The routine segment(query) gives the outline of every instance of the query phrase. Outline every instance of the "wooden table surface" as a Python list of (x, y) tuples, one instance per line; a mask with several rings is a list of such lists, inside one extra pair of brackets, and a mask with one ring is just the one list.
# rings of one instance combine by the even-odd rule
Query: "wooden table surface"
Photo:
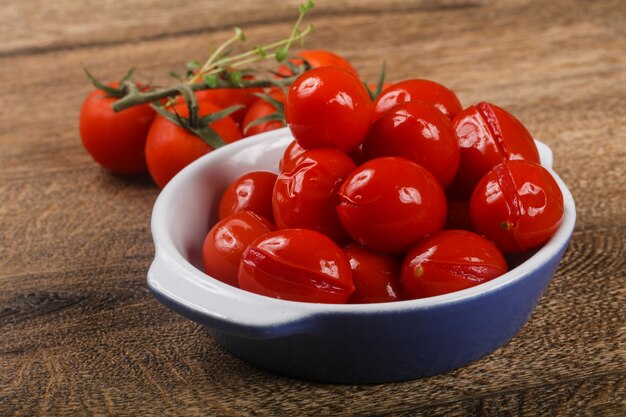
[(387, 61), (389, 80), (422, 77), (436, 80), (454, 89), (465, 106), (484, 99), (509, 109), (555, 151), (555, 168), (570, 187), (577, 204), (578, 224), (564, 260), (528, 324), (511, 342), (480, 361), (446, 374), (408, 382), (368, 386), (315, 384), (267, 373), (234, 357), (217, 346), (201, 327), (176, 315), (153, 299), (146, 286), (146, 272), (154, 253), (148, 223), (158, 190), (147, 177), (128, 179), (105, 172), (93, 163), (81, 146), (77, 130), (78, 110), (91, 88), (81, 71), (84, 64), (102, 79), (118, 79), (130, 65), (138, 68), (139, 79), (165, 82), (168, 72), (195, 58), (205, 59), (209, 48), (229, 36), (234, 25), (243, 26), (251, 43), (270, 41), (286, 35), (294, 19), (297, 1), (110, 0), (105, 2), (27, 0), (3, 3), (0, 15), (0, 349), (0, 415), (258, 415), (362, 415), (366, 416), (565, 415), (626, 416), (626, 46), (624, 1), (483, 1), (319, 0), (308, 18), (316, 27), (306, 46), (331, 49), (349, 58), (367, 80), (375, 80), (383, 60)]

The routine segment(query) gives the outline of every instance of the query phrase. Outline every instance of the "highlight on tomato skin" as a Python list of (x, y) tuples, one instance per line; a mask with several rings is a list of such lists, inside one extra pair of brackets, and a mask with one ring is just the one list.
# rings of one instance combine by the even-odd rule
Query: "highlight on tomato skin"
[(339, 202), (338, 190), (345, 179), (356, 167), (355, 163), (345, 154), (339, 150), (322, 148), (307, 151), (301, 154), (288, 164), (278, 177), (274, 187), (272, 199), (274, 218), (278, 229), (291, 228), (305, 228), (315, 230), (328, 236), (340, 244), (348, 239), (335, 208)]
[(478, 181), (490, 170), (498, 164), (506, 160), (517, 160), (522, 159), (539, 163), (539, 154), (533, 138), (523, 124), (508, 112), (493, 104), (482, 102), (474, 106), (470, 106), (455, 117), (453, 124), (460, 145), (460, 164), (455, 178), (448, 191), (456, 197), (466, 199), (470, 197)]
[(400, 275), (401, 261), (397, 257), (373, 252), (355, 243), (351, 243), (343, 248), (351, 267), (355, 291), (350, 298), (348, 302), (354, 304), (391, 302), (405, 299), (404, 293), (400, 281)]
[(481, 179), (470, 200), (470, 217), (475, 230), (495, 242), (504, 253), (518, 253), (528, 251), (546, 243), (556, 231), (562, 222), (564, 211), (563, 197), (560, 188), (550, 173), (538, 163), (522, 160), (501, 162)]
[(362, 157), (366, 160), (387, 156), (397, 156), (406, 158), (419, 164), (430, 171), (439, 181), (444, 188), (450, 184), (458, 169), (460, 158), (460, 151), (455, 131), (449, 119), (429, 103), (415, 101), (398, 104), (390, 109), (386, 113), (373, 123), (363, 144), (363, 153)]
[(240, 211), (229, 216), (215, 224), (211, 229), (204, 240), (202, 252), (203, 263), (207, 274), (221, 281), (233, 286), (237, 286), (239, 266), (243, 252), (252, 241), (268, 233), (274, 229), (273, 225), (267, 220), (250, 211)]
[(425, 168), (407, 159), (396, 157), (383, 157), (366, 162), (351, 173), (339, 190), (340, 204), (336, 207), (342, 224), (353, 240), (373, 251), (385, 253), (400, 253), (406, 250), (422, 237), (442, 228), (445, 223), (447, 210), (445, 194), (437, 179)]
[(285, 106), (285, 115), (287, 123), (295, 139), (299, 145), (306, 149), (332, 147), (349, 154), (362, 143), (370, 127), (373, 107), (369, 94), (364, 84), (354, 74), (339, 67), (326, 66), (312, 69), (299, 76), (289, 88)]
[(299, 145), (295, 139), (286, 148), (280, 161), (279, 162), (279, 172), (288, 171), (292, 169), (291, 162), (295, 160), (298, 156), (307, 151)]
[(462, 106), (455, 93), (451, 90), (440, 84), (433, 81), (421, 79), (410, 79), (393, 84), (385, 89), (377, 98), (374, 103), (374, 111), (373, 116), (375, 121), (381, 117), (390, 109), (399, 104), (411, 101), (423, 101), (437, 108), (443, 115), (449, 119), (453, 119), (462, 110)]
[(273, 222), (272, 195), (277, 176), (275, 173), (264, 171), (251, 171), (238, 178), (229, 185), (222, 195), (218, 208), (218, 220), (222, 220), (232, 214), (242, 211), (250, 211)]
[(505, 258), (493, 243), (477, 234), (462, 230), (442, 230), (431, 235), (418, 242), (407, 254), (402, 266), (401, 279), (403, 287), (409, 298), (416, 299), (446, 294), (475, 286), (495, 278), (507, 272), (508, 268)]
[(320, 233), (305, 229), (284, 229), (269, 233), (253, 241), (243, 254), (239, 269), (238, 282), (241, 289), (265, 296), (286, 300), (316, 303), (332, 303), (337, 304), (346, 303), (354, 290), (350, 265), (345, 254), (331, 239)]

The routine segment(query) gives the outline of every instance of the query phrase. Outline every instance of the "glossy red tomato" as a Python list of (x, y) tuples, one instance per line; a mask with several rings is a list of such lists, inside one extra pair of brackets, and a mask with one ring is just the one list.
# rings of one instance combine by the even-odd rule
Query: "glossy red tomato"
[(495, 242), (504, 253), (524, 252), (544, 244), (554, 233), (561, 223), (564, 212), (563, 197), (557, 183), (547, 170), (538, 164), (523, 160), (505, 161), (496, 166), (480, 180), (470, 200), (470, 217), (475, 230)]
[[(245, 136), (250, 136), (261, 133), (281, 128), (283, 125), (282, 121), (269, 121), (248, 127), (249, 124), (259, 119), (273, 114), (277, 112), (277, 109), (269, 102), (259, 97), (248, 109), (243, 120), (242, 126)], [(282, 103), (285, 103), (285, 98), (284, 93), (280, 90), (276, 90), (268, 95)]]
[(363, 157), (367, 160), (387, 156), (398, 156), (406, 158), (421, 165), (432, 173), (444, 187), (450, 184), (455, 175), (458, 168), (460, 157), (459, 146), (451, 122), (434, 107), (424, 102), (408, 102), (397, 105), (389, 110), (372, 125), (363, 145)]
[(401, 264), (399, 260), (392, 256), (373, 252), (357, 244), (351, 244), (343, 248), (352, 269), (352, 275), (355, 288), (355, 291), (350, 298), (349, 303), (375, 303), (396, 301), (404, 299), (403, 292), (400, 281), (400, 270)]
[[(174, 124), (159, 115), (154, 121), (148, 135), (146, 143), (146, 159), (149, 172), (153, 179), (160, 188), (164, 187), (171, 178), (186, 166), (201, 156), (213, 150), (210, 146), (201, 139), (183, 128)], [(211, 124), (212, 128), (228, 143), (238, 140), (242, 137), (240, 130), (230, 117), (226, 117)], [(219, 107), (209, 102), (201, 101), (199, 105), (199, 115), (203, 116), (221, 110)], [(188, 117), (188, 108), (181, 102), (173, 107), (183, 117)]]
[(328, 236), (338, 242), (344, 242), (348, 237), (342, 226), (335, 208), (339, 202), (338, 191), (346, 177), (357, 167), (346, 154), (334, 149), (313, 149), (302, 154), (290, 164), (291, 169), (285, 170), (278, 176), (273, 194), (273, 208), (274, 218), (278, 229), (291, 228), (303, 228), (315, 230)]
[(371, 122), (372, 102), (364, 85), (354, 74), (338, 67), (321, 67), (310, 70), (298, 77), (289, 90), (285, 107), (286, 121), (299, 145), (306, 149), (329, 147), (333, 147), (347, 153), (351, 152), (359, 146), (365, 138)]
[(508, 271), (508, 266), (503, 256), (495, 245), (486, 239), (474, 233), (461, 230), (444, 230), (427, 237), (421, 241), (408, 252), (403, 263), (401, 277), (403, 286), (409, 298), (421, 298), (435, 296), (449, 293), (472, 287), (502, 275)]
[(277, 175), (271, 172), (263, 171), (253, 171), (247, 173), (240, 177), (230, 184), (223, 194), (220, 201), (218, 213), (218, 219), (221, 220), (237, 212), (244, 211), (250, 211), (269, 220), (273, 220), (272, 203), (272, 195)]
[(248, 291), (275, 298), (296, 301), (319, 303), (346, 303), (354, 289), (350, 266), (344, 252), (329, 238), (312, 230), (298, 229), (285, 229), (270, 233), (254, 241), (244, 252), (239, 271), (239, 287)]
[[(109, 96), (105, 91), (97, 90), (91, 93), (84, 102), (80, 112), (79, 127), (82, 143), (85, 148), (96, 162), (110, 171), (122, 174), (134, 174), (147, 172), (144, 149), (147, 135), (155, 115), (154, 111), (148, 104), (132, 107), (118, 113), (113, 111), (112, 104), (119, 99)], [(114, 88), (118, 87), (117, 82), (109, 85)]]
[(452, 194), (462, 198), (468, 198), (479, 180), (496, 165), (506, 160), (515, 160), (522, 159), (539, 163), (539, 155), (535, 144), (529, 132), (514, 116), (502, 109), (492, 104), (482, 102), (463, 110), (453, 121), (460, 147), (461, 159), (456, 178), (450, 188)]
[(306, 151), (306, 149), (302, 148), (294, 139), (287, 147), (283, 155), (283, 156), (279, 162), (279, 169), (282, 173), (283, 170), (290, 170), (294, 168), (291, 165), (294, 160), (300, 155)]
[(386, 253), (400, 253), (406, 250), (425, 235), (442, 228), (446, 219), (446, 200), (444, 192), (438, 181), (429, 171), (417, 164), (404, 158), (392, 157), (385, 157), (366, 162), (350, 174), (339, 191), (340, 203), (337, 209), (341, 222), (348, 233), (355, 241), (374, 251)]
[(243, 252), (251, 242), (273, 230), (273, 226), (265, 219), (249, 211), (240, 211), (218, 222), (209, 232), (204, 241), (202, 254), (205, 272), (209, 275), (221, 281), (234, 286), (238, 286), (238, 271)]
[(461, 105), (455, 93), (442, 85), (432, 81), (419, 79), (411, 79), (394, 84), (389, 87), (378, 97), (374, 103), (374, 119), (381, 117), (384, 113), (398, 104), (411, 101), (423, 101), (435, 107), (443, 114), (450, 119), (454, 118), (462, 109)]
[[(325, 50), (304, 50), (298, 52), (297, 56), (302, 57), (314, 68), (325, 66), (333, 66), (342, 68), (353, 73), (358, 76), (358, 74), (356, 70), (347, 59), (343, 58), (332, 52)], [(277, 71), (280, 75), (287, 77), (293, 75), (293, 73), (286, 65), (281, 65)], [(296, 65), (301, 65), (303, 61), (297, 58), (293, 58), (289, 60)]]

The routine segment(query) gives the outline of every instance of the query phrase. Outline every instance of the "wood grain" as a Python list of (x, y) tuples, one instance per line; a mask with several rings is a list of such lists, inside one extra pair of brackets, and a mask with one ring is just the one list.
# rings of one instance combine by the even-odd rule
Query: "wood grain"
[(167, 84), (166, 74), (191, 59), (206, 56), (208, 46), (225, 38), (237, 23), (255, 43), (272, 40), (289, 30), (296, 2), (169, 2), (158, 0), (91, 2), (29, 0), (4, 4), (0, 20), (0, 104), (0, 335), (0, 415), (216, 415), (519, 416), (571, 415), (618, 416), (626, 415), (626, 215), (626, 4), (622, 1), (360, 1), (352, 0), (318, 1), (310, 19), (316, 29), (307, 46), (334, 50), (352, 60), (365, 79), (375, 80), (383, 60), (387, 62), (390, 80), (417, 77), (436, 79), (456, 90), (465, 105), (486, 99), (513, 111), (537, 137), (554, 148), (556, 169), (571, 189), (577, 204), (578, 220), (572, 242), (554, 279), (529, 322), (512, 341), (483, 360), (446, 374), (404, 383), (367, 386), (315, 384), (275, 375), (247, 364), (219, 348), (202, 328), (159, 305), (146, 290), (145, 275), (153, 254), (148, 217), (158, 191), (147, 177), (127, 179), (101, 171), (81, 148), (77, 132), (77, 113), (90, 88), (81, 72), (84, 64), (104, 80), (118, 77), (134, 65), (143, 79)]

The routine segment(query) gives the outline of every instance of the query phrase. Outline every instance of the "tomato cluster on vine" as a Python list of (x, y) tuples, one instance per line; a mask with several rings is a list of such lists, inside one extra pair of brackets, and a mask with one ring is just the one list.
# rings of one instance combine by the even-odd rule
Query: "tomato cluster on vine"
[(547, 242), (558, 228), (563, 216), (563, 199), (558, 185), (548, 170), (540, 165), (536, 145), (526, 128), (512, 114), (493, 104), (482, 102), (464, 109), (453, 91), (433, 81), (414, 79), (388, 85), (374, 100), (352, 66), (323, 65), (306, 71), (295, 80), (284, 99), (284, 115), (295, 140), (286, 149), (276, 173), (256, 171), (245, 174), (226, 189), (219, 206), (219, 220), (204, 240), (203, 255), (206, 273), (218, 279), (254, 293), (287, 300), (324, 303), (359, 303), (396, 301), (441, 295), (478, 285), (508, 272), (506, 254), (532, 251)]

